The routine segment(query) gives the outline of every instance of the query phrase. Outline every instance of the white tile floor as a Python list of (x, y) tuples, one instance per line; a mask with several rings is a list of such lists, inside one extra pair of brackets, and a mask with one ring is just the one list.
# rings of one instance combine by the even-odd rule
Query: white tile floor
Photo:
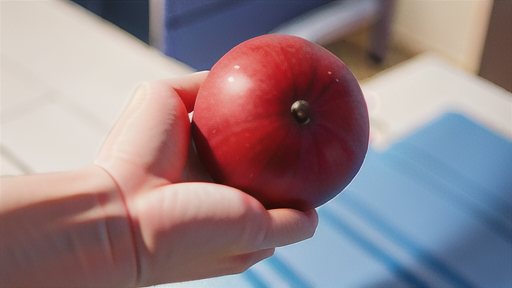
[(1, 25), (1, 67), (1, 171), (1, 175), (45, 172), (78, 168), (91, 163), (98, 148), (135, 89), (142, 82), (153, 79), (183, 75), (193, 71), (190, 67), (168, 58), (114, 26), (104, 21), (75, 5), (64, 1), (0, 1)]
[[(166, 57), (119, 29), (71, 3), (63, 1), (0, 1), (1, 36), (0, 49), (1, 94), (0, 175), (12, 175), (74, 169), (91, 163), (100, 145), (137, 86), (143, 81), (186, 74), (194, 71), (189, 67)], [(372, 142), (374, 146), (385, 147), (441, 113), (451, 110), (463, 113), (512, 140), (512, 97), (510, 93), (482, 79), (452, 67), (433, 55), (422, 55), (375, 76), (361, 83), (370, 107), (372, 126)]]

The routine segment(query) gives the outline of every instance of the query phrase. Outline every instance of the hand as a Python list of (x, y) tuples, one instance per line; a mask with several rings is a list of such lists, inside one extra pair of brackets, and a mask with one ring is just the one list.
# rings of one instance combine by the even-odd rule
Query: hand
[(202, 166), (191, 144), (188, 112), (192, 112), (198, 90), (207, 75), (207, 71), (178, 78), (161, 80), (144, 84), (138, 90), (133, 100), (110, 134), (95, 163), (110, 174), (123, 196), (132, 225), (138, 270), (137, 285), (150, 285), (211, 277), (242, 272), (257, 262), (272, 255), (275, 247), (282, 246), (312, 237), (318, 222), (318, 217), (315, 210), (304, 212), (288, 209), (266, 210), (256, 199), (234, 188), (213, 183)]

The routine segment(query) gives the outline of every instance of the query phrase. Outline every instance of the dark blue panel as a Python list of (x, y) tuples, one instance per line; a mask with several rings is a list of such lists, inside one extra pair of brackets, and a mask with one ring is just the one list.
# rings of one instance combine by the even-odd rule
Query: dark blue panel
[(265, 34), (281, 24), (312, 9), (329, 2), (320, 0), (284, 1), (166, 1), (165, 54), (175, 58), (199, 70), (210, 69), (218, 59), (237, 44), (254, 37)]
[(71, 0), (74, 2), (91, 11), (92, 12), (125, 30), (146, 43), (149, 43), (149, 0), (132, 0), (128, 1), (108, 0)]

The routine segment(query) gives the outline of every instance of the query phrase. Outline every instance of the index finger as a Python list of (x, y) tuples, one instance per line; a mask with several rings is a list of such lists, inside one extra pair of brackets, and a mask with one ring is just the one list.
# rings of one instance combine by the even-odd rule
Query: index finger
[(189, 113), (193, 110), (198, 92), (200, 87), (208, 75), (209, 71), (202, 71), (183, 76), (178, 78), (169, 78), (158, 80), (159, 84), (167, 86), (171, 89), (175, 90), (185, 105), (188, 113)]
[(292, 209), (285, 208), (283, 209), (276, 209), (268, 210), (270, 217), (270, 223), (266, 234), (262, 244), (261, 242), (262, 249), (284, 246), (305, 240), (311, 238), (314, 234), (318, 224), (318, 215), (315, 209), (311, 209), (304, 212)]

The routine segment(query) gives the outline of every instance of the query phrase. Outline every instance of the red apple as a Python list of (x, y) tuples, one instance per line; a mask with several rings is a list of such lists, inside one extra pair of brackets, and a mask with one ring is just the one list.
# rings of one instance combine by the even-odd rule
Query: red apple
[(303, 210), (317, 207), (327, 202), (343, 190), (355, 176), (363, 162), (368, 147), (369, 123), (366, 105), (360, 88), (354, 76), (340, 59), (319, 45), (297, 37), (272, 34), (254, 38), (240, 44), (224, 55), (213, 67), (199, 91), (194, 110), (192, 128), (193, 138), (197, 152), (204, 166), (216, 182), (238, 188), (256, 198), (267, 208), (293, 208)]

